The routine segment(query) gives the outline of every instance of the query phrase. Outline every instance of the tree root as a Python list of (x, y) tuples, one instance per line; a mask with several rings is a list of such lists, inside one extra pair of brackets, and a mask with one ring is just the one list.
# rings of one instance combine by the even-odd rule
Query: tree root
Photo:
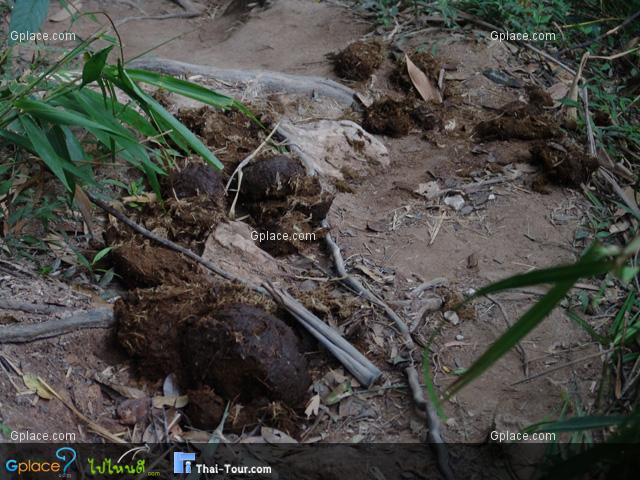
[(67, 333), (74, 332), (80, 329), (101, 328), (110, 328), (115, 322), (112, 307), (105, 307), (97, 309), (76, 313), (64, 318), (46, 321), (41, 323), (23, 324), (24, 323), (0, 327), (0, 344), (9, 343), (25, 343), (57, 336)]
[(117, 22), (115, 26), (119, 27), (130, 21), (151, 20), (164, 20), (176, 18), (194, 18), (199, 16), (204, 12), (197, 7), (189, 0), (171, 0), (186, 11), (179, 13), (159, 15), (143, 16), (136, 16), (126, 17)]
[(128, 64), (129, 68), (144, 69), (175, 76), (183, 76), (200, 75), (206, 78), (222, 82), (255, 87), (264, 93), (274, 93), (281, 92), (303, 94), (311, 96), (316, 95), (333, 99), (339, 104), (347, 107), (353, 105), (355, 101), (355, 91), (334, 81), (320, 77), (295, 75), (265, 70), (250, 70), (226, 69), (210, 66), (190, 64), (173, 60), (153, 58), (142, 58)]

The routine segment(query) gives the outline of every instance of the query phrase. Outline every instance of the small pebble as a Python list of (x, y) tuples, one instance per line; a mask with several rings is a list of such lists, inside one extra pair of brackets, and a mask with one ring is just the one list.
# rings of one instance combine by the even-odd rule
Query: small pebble
[(465, 205), (465, 201), (462, 196), (458, 195), (454, 195), (445, 198), (444, 203), (452, 208), (456, 211), (458, 211)]
[(460, 320), (456, 312), (452, 311), (448, 311), (444, 313), (444, 318), (454, 325), (458, 325), (460, 322)]
[(455, 336), (455, 339), (458, 341), (460, 341), (464, 340), (464, 336), (460, 334), (459, 334)]
[(491, 194), (488, 196), (488, 200), (495, 200), (496, 198), (495, 194)]

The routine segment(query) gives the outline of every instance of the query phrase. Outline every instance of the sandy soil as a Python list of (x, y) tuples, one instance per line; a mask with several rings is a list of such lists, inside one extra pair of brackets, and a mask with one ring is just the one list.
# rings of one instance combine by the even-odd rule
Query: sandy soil
[[(486, 68), (508, 68), (528, 80), (534, 79), (534, 64), (520, 60), (505, 45), (489, 41), (472, 29), (464, 35), (440, 33), (412, 37), (403, 47), (420, 46), (441, 56), (452, 69), (448, 81), (460, 95), (462, 103), (443, 112), (443, 121), (457, 120), (454, 127), (438, 134), (415, 131), (402, 138), (380, 137), (390, 150), (391, 166), (352, 183), (353, 193), (339, 193), (329, 214), (334, 236), (351, 268), (359, 264), (392, 277), (390, 283), (379, 283), (366, 276), (362, 278), (410, 319), (418, 307), (409, 294), (419, 283), (444, 276), (453, 291), (465, 292), (506, 276), (573, 260), (582, 248), (574, 240), (586, 203), (577, 191), (550, 186), (546, 196), (529, 189), (530, 167), (525, 164), (529, 150), (524, 142), (487, 142), (478, 155), (469, 134), (476, 122), (496, 116), (492, 109), (523, 96), (523, 91), (495, 84), (480, 73)], [(336, 79), (326, 55), (367, 34), (371, 25), (342, 8), (328, 3), (299, 0), (276, 0), (270, 8), (212, 18), (130, 21), (120, 27), (127, 57), (136, 55), (178, 34), (182, 36), (154, 51), (154, 55), (200, 64), (239, 68), (262, 68), (299, 74), (323, 75)], [(485, 375), (443, 406), (447, 415), (444, 437), (451, 442), (483, 442), (491, 429), (512, 430), (558, 415), (565, 391), (586, 407), (593, 399), (593, 384), (600, 366), (597, 357), (544, 375), (552, 369), (595, 352), (587, 336), (558, 310), (522, 343), (523, 351), (512, 351)], [(96, 372), (108, 372), (116, 383), (156, 392), (161, 386), (140, 380), (108, 331), (93, 330), (24, 345), (1, 345), (0, 354), (22, 372), (37, 373), (88, 417), (115, 432), (125, 430), (115, 419), (116, 404), (123, 398), (95, 379)], [(385, 372), (381, 388), (364, 391), (330, 407), (318, 422), (298, 418), (303, 438), (330, 441), (420, 441), (424, 433), (424, 421), (413, 410), (403, 379), (391, 362), (398, 336), (381, 313), (368, 309), (362, 343), (368, 356)], [(467, 367), (540, 295), (530, 291), (496, 295), (497, 303), (482, 299), (455, 325), (438, 312), (413, 322), (414, 338), (431, 347), (435, 383), (441, 391), (455, 380), (455, 372)], [(78, 439), (90, 441), (98, 438), (60, 402), (43, 400), (25, 393), (18, 377), (5, 360), (0, 377), (0, 421), (11, 429), (78, 433)], [(428, 201), (413, 192), (419, 184), (435, 180), (449, 188), (489, 177), (492, 170), (521, 172), (521, 178), (496, 185), (473, 199), (473, 208), (457, 212), (438, 201)], [(18, 290), (34, 281), (28, 276), (1, 271), (1, 291), (34, 302), (59, 304), (74, 291), (63, 284), (56, 284), (62, 295), (54, 300)], [(386, 79), (392, 63), (388, 59), (372, 81), (353, 86), (360, 91), (397, 94)], [(102, 6), (116, 19), (141, 14), (123, 3), (88, 1), (86, 9)], [(176, 8), (171, 2), (143, 2), (146, 13), (162, 13)], [(41, 321), (46, 316), (3, 310), (17, 321)], [(317, 380), (339, 366), (329, 359), (315, 376)], [(73, 28), (79, 33), (87, 33), (95, 26), (86, 21)], [(72, 306), (80, 309), (90, 301), (79, 293)], [(153, 433), (135, 432), (131, 438), (150, 440)], [(52, 291), (49, 282), (38, 281), (43, 291)], [(523, 383), (525, 368), (529, 376), (542, 375)], [(216, 2), (209, 2), (209, 12), (216, 13)]]

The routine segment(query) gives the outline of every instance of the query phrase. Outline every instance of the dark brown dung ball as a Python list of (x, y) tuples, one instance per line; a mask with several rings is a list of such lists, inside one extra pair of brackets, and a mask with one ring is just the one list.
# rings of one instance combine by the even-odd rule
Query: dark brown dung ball
[(253, 200), (275, 199), (283, 199), (296, 192), (306, 175), (304, 168), (298, 161), (289, 157), (282, 155), (278, 155), (260, 161), (245, 168), (243, 174), (241, 189), (243, 197)]
[(397, 101), (390, 98), (385, 98), (375, 102), (366, 109), (364, 117), (363, 126), (368, 132), (376, 134), (384, 134), (393, 137), (400, 137), (408, 134), (413, 126), (413, 122), (410, 113), (411, 109), (408, 103), (404, 101)]
[(378, 41), (359, 41), (351, 44), (334, 56), (334, 68), (336, 73), (339, 77), (351, 80), (367, 80), (382, 63), (384, 59), (385, 51), (384, 45)]
[(298, 406), (303, 400), (310, 382), (306, 361), (300, 351), (299, 341), (289, 326), (279, 319), (256, 307), (240, 303), (224, 305), (210, 315), (192, 319), (184, 324), (180, 336), (181, 359), (191, 385), (209, 385), (226, 397), (246, 402), (261, 398), (282, 401), (292, 406)]
[(165, 197), (173, 197), (174, 195), (179, 199), (204, 195), (221, 204), (224, 200), (225, 190), (223, 181), (220, 173), (210, 166), (201, 164), (190, 164), (180, 170), (175, 170), (171, 172), (166, 182), (165, 189), (163, 193)]

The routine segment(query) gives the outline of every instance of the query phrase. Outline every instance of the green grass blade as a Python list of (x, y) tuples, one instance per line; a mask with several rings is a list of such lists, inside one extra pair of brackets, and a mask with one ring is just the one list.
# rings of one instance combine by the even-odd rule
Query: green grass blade
[(49, 121), (53, 123), (58, 124), (83, 127), (89, 129), (96, 129), (104, 131), (112, 135), (119, 135), (118, 133), (102, 124), (93, 121), (86, 117), (75, 112), (56, 108), (44, 102), (36, 100), (24, 98), (16, 102), (16, 107), (23, 111), (37, 118)]
[(71, 187), (64, 172), (64, 159), (59, 156), (53, 147), (49, 142), (45, 132), (39, 128), (33, 120), (27, 116), (22, 116), (20, 121), (24, 129), (31, 141), (36, 152), (51, 171), (63, 184), (67, 190), (71, 191)]
[(480, 376), (530, 332), (553, 310), (569, 291), (577, 279), (573, 278), (557, 284), (525, 313), (522, 317), (482, 354), (480, 358), (448, 388), (447, 395), (451, 396), (475, 379)]
[(589, 260), (584, 259), (574, 264), (565, 266), (533, 271), (528, 273), (516, 275), (494, 283), (477, 291), (472, 298), (498, 292), (509, 289), (543, 284), (547, 284), (575, 280), (582, 277), (588, 277), (608, 273), (615, 265), (613, 261), (605, 259)]
[(614, 416), (578, 416), (563, 420), (552, 422), (545, 422), (536, 425), (536, 430), (539, 431), (560, 433), (561, 432), (571, 432), (589, 430), (604, 428), (623, 424), (628, 417), (620, 415)]
[(574, 311), (566, 309), (565, 313), (569, 319), (570, 319), (589, 334), (592, 338), (594, 340), (604, 346), (608, 345), (609, 341), (603, 336), (597, 333), (593, 327), (585, 320)]

